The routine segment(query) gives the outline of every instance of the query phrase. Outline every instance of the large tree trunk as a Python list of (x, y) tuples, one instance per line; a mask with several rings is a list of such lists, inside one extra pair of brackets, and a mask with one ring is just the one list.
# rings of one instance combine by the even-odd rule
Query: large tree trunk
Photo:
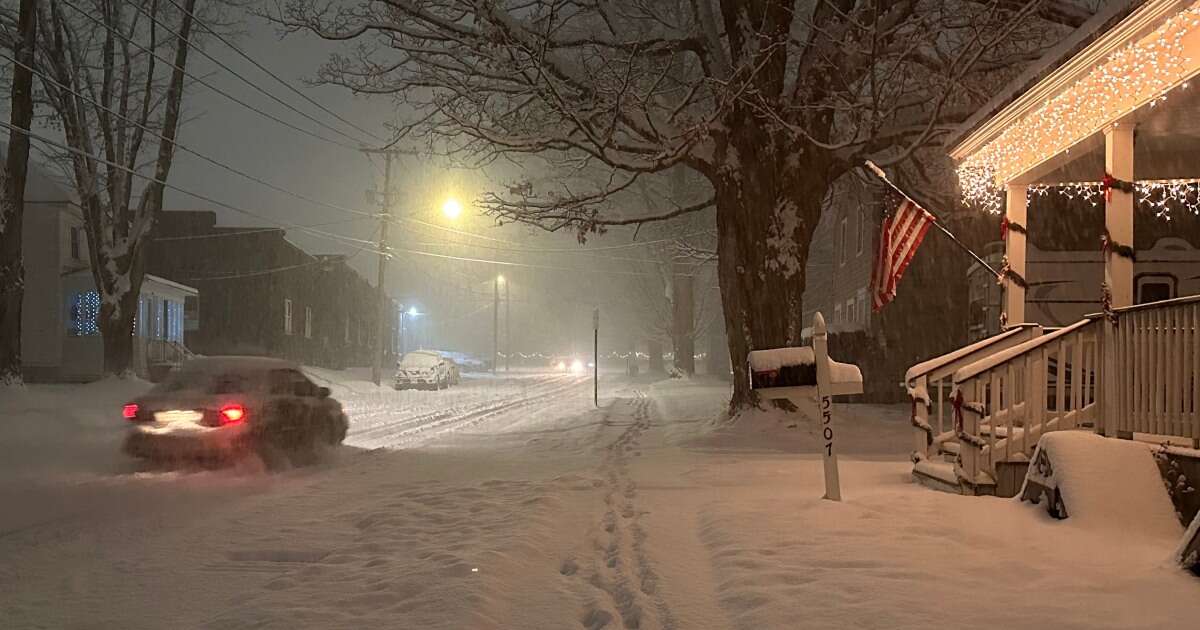
[(99, 317), (104, 349), (104, 373), (122, 376), (131, 375), (136, 367), (134, 360), (134, 344), (133, 331), (143, 273), (130, 273), (131, 283), (130, 289), (118, 297), (115, 303), (107, 301), (102, 302)]
[(714, 180), (717, 203), (718, 245), (718, 274), (734, 379), (730, 413), (759, 402), (748, 386), (747, 357), (750, 350), (800, 345), (801, 340), (803, 295), (810, 240), (820, 216), (822, 200), (828, 188), (828, 163), (810, 148), (803, 153), (790, 146), (787, 154), (772, 154), (772, 143), (761, 143), (756, 147), (739, 147), (740, 164)]
[(672, 343), (675, 368), (690, 376), (695, 374), (695, 335), (694, 280), (686, 266), (676, 263), (671, 281), (672, 309)]
[(663, 373), (665, 369), (663, 357), (663, 347), (662, 342), (657, 339), (647, 339), (648, 367), (648, 371), (652, 373)]
[[(24, 199), (28, 163), (29, 139), (24, 133), (10, 131), (6, 160), (0, 173), (0, 385), (22, 383), (21, 348), (21, 325), (24, 277), (22, 245)], [(36, 40), (36, 0), (21, 0), (18, 22), (19, 39), (14, 53), (19, 64), (14, 64), (12, 85), (10, 121), (13, 127), (29, 130), (33, 113), (32, 90), (32, 67)]]

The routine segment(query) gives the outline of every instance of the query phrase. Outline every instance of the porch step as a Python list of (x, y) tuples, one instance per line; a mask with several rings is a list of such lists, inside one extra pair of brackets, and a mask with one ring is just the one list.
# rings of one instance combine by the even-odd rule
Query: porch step
[(1046, 434), (1040, 440), (1026, 475), (1022, 499), (1037, 503), (1045, 501), (1048, 511), (1060, 518), (1070, 518), (1086, 528), (1131, 532), (1138, 532), (1139, 537), (1162, 538), (1177, 542), (1183, 530), (1178, 520), (1149, 445), (1133, 441), (1107, 438), (1086, 431), (1059, 431)]

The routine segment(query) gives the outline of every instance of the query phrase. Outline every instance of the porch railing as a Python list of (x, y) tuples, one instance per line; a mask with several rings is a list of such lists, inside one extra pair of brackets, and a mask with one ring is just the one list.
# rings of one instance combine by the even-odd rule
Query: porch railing
[(1028, 461), (1041, 435), (1054, 430), (1088, 428), (1109, 436), (1131, 438), (1140, 433), (1164, 440), (1178, 438), (1200, 444), (1200, 295), (1116, 309), (1111, 316), (1095, 314), (1074, 324), (1012, 346), (960, 367), (954, 373), (955, 436), (959, 444), (956, 472), (960, 482), (973, 487), (995, 484), (998, 463)]
[(944, 453), (954, 454), (958, 453), (957, 436), (948, 406), (953, 385), (951, 378), (954, 373), (965, 366), (1038, 337), (1043, 333), (1042, 326), (1034, 324), (1021, 324), (1001, 333), (914, 366), (906, 372), (905, 382), (912, 405), (913, 445), (912, 458), (914, 463)]
[(1005, 350), (957, 370), (953, 377), (955, 389), (955, 430), (960, 446), (957, 473), (959, 480), (973, 487), (995, 484), (997, 462), (1029, 460), (1043, 432), (1094, 424), (1097, 410), (1098, 343), (1097, 332), (1102, 324), (1100, 319), (1086, 319)]
[(1200, 436), (1200, 295), (1116, 310), (1118, 323), (1106, 335), (1106, 341), (1111, 339), (1114, 370), (1106, 400), (1106, 434), (1131, 438), (1135, 433), (1177, 437), (1191, 440), (1194, 447)]

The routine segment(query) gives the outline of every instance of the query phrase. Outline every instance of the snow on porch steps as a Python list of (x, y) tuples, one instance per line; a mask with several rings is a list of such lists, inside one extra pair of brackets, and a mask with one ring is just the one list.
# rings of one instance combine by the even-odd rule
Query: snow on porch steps
[(1128, 536), (1177, 540), (1184, 529), (1179, 523), (1148, 444), (1126, 440), (1107, 438), (1085, 431), (1059, 431), (1046, 434), (1041, 438), (1025, 483), (1036, 483), (1049, 488), (1059, 488), (1069, 521), (1090, 530), (1104, 529), (1122, 532)]

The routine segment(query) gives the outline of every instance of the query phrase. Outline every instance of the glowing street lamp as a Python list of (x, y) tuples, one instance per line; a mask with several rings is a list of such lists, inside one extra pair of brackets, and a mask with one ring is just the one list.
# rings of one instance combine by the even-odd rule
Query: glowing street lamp
[(447, 219), (454, 220), (458, 219), (462, 212), (462, 206), (455, 198), (449, 198), (443, 203), (442, 212)]

